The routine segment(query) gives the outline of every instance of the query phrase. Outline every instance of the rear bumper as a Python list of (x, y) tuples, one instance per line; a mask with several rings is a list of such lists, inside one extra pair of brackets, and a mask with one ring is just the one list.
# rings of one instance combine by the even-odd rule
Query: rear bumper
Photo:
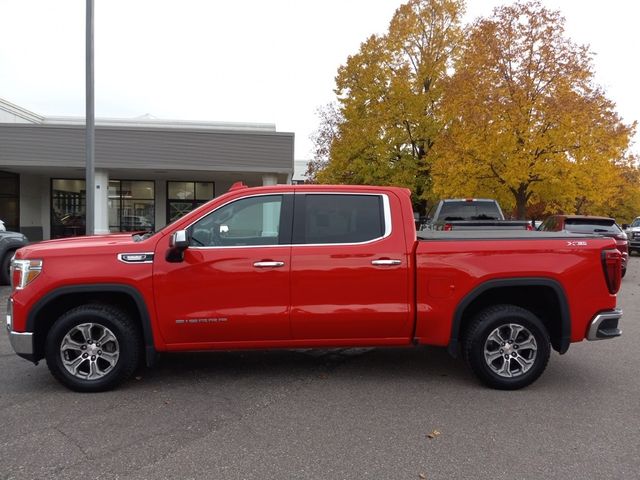
[(622, 310), (618, 309), (599, 313), (590, 322), (586, 338), (591, 341), (610, 339), (620, 336), (622, 332), (618, 327), (618, 323), (623, 314)]

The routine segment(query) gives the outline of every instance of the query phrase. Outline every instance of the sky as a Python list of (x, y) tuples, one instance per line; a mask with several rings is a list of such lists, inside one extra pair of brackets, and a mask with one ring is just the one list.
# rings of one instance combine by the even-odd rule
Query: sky
[[(95, 0), (95, 116), (127, 118), (148, 114), (161, 119), (275, 123), (278, 131), (295, 132), (295, 159), (312, 159), (312, 144), (309, 137), (319, 124), (315, 109), (333, 100), (334, 79), (338, 68), (373, 33), (383, 34), (401, 0), (254, 0), (232, 1), (212, 0)], [(85, 0), (0, 0), (0, 97), (41, 115), (85, 116)], [(626, 122), (640, 120), (640, 86), (636, 47), (640, 49), (640, 2), (633, 0), (542, 0), (543, 5), (561, 11), (567, 20), (565, 33), (577, 43), (589, 45), (595, 54), (595, 77)], [(467, 23), (480, 16), (489, 16), (494, 7), (512, 2), (505, 0), (467, 0)], [(632, 151), (640, 153), (638, 134)]]

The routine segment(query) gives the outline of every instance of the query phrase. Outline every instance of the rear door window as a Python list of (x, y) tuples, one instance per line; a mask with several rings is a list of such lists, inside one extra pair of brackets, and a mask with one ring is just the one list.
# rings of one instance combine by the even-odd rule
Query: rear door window
[(385, 236), (385, 214), (383, 195), (327, 194), (298, 194), (296, 198), (293, 244), (338, 244), (367, 242)]

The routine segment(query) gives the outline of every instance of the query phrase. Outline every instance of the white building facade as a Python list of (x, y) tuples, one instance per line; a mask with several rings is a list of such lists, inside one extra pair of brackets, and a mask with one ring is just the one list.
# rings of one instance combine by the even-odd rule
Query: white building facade
[[(96, 233), (158, 229), (199, 205), (227, 191), (234, 182), (241, 181), (250, 186), (291, 183), (294, 169), (294, 133), (277, 132), (274, 124), (168, 121), (145, 117), (135, 119), (96, 119), (95, 148), (96, 208)], [(85, 139), (84, 118), (44, 117), (0, 99), (0, 217), (9, 229), (24, 232), (31, 241), (85, 234)]]

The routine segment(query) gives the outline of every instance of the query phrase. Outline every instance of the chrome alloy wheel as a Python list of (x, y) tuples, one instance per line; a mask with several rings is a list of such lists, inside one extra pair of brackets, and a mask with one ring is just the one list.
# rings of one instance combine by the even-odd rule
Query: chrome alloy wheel
[(486, 363), (493, 372), (501, 377), (510, 378), (519, 376), (524, 374), (534, 365), (538, 349), (536, 341), (532, 333), (522, 325), (510, 323), (502, 325), (491, 332), (488, 336), (484, 346), (484, 356)]
[(83, 323), (72, 328), (64, 337), (60, 345), (60, 354), (64, 368), (75, 377), (86, 380), (94, 380), (102, 378), (116, 366), (120, 353), (118, 341), (112, 331), (102, 325), (93, 323)]

